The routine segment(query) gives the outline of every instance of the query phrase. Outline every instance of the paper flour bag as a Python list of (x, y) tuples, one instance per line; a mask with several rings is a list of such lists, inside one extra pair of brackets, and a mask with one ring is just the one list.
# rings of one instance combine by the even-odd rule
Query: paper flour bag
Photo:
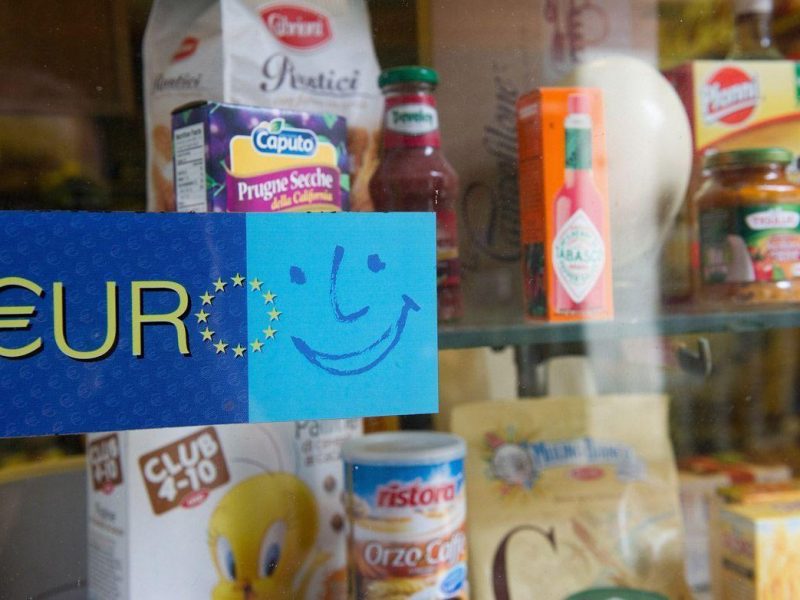
[(377, 82), (379, 68), (372, 43), (368, 12), (364, 0), (269, 1), (261, 0), (155, 0), (144, 38), (144, 92), (148, 158), (148, 210), (175, 210), (172, 162), (170, 112), (177, 107), (193, 101), (208, 100), (317, 113), (333, 113), (347, 118), (351, 178), (350, 203), (352, 210), (371, 210), (367, 184), (378, 160), (379, 131), (383, 105)]
[(687, 598), (683, 572), (681, 520), (676, 469), (667, 431), (667, 399), (656, 395), (557, 397), (509, 402), (494, 402), (459, 406), (453, 411), (452, 430), (467, 441), (466, 469), (471, 590), (476, 598), (484, 600), (563, 600), (571, 594), (599, 588), (620, 587), (660, 593), (672, 600)]

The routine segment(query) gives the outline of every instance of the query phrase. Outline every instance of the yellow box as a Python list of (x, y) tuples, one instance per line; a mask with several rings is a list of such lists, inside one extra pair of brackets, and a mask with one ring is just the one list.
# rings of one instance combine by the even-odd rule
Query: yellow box
[(800, 90), (798, 83), (800, 64), (792, 61), (701, 61), (688, 63), (666, 73), (685, 105), (689, 116), (693, 132), (695, 150), (699, 155), (711, 148), (722, 150), (771, 146), (782, 146), (795, 152), (800, 152)]
[(715, 583), (715, 597), (731, 600), (792, 600), (800, 597), (800, 501), (722, 506), (720, 510), (716, 534), (718, 538), (719, 552), (716, 572), (719, 578)]

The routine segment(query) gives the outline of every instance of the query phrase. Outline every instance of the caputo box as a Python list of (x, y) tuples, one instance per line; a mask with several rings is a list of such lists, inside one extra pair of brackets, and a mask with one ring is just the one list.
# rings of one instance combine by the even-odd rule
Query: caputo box
[(174, 428), (90, 434), (87, 441), (88, 531), (88, 597), (92, 600), (132, 600), (166, 598), (174, 600), (206, 600), (291, 598), (301, 600), (346, 598), (346, 521), (343, 500), (343, 465), (340, 455), (342, 443), (362, 433), (362, 419), (336, 419), (276, 423)]
[(174, 179), (177, 211), (182, 212), (331, 212), (348, 210), (350, 185), (347, 149), (347, 123), (343, 117), (328, 113), (321, 114), (203, 101), (182, 106), (174, 111), (172, 117)]

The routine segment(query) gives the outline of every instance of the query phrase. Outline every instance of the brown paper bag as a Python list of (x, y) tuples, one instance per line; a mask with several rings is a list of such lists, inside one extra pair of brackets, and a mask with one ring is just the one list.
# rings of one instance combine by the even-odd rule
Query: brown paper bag
[(667, 430), (668, 399), (658, 395), (547, 398), (522, 401), (482, 403), (455, 407), (451, 430), (467, 439), (466, 469), (471, 586), (475, 598), (503, 600), (562, 600), (572, 593), (600, 587), (623, 587), (658, 592), (672, 599), (685, 597), (682, 551), (682, 533), (675, 462)]

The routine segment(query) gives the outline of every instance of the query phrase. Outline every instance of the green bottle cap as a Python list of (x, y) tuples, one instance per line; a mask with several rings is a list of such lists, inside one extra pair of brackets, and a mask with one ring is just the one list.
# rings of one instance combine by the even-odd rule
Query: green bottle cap
[(439, 80), (437, 72), (433, 69), (421, 66), (400, 66), (384, 70), (380, 75), (378, 81), (379, 86), (383, 87), (399, 83), (414, 82), (421, 82), (436, 85)]
[(793, 155), (789, 150), (778, 147), (768, 147), (764, 148), (755, 148), (718, 152), (707, 156), (705, 160), (705, 167), (711, 169), (730, 167), (742, 167), (759, 165), (774, 164), (788, 165), (792, 161)]
[(669, 600), (664, 596), (657, 593), (625, 588), (598, 588), (577, 593), (570, 596), (565, 600)]

